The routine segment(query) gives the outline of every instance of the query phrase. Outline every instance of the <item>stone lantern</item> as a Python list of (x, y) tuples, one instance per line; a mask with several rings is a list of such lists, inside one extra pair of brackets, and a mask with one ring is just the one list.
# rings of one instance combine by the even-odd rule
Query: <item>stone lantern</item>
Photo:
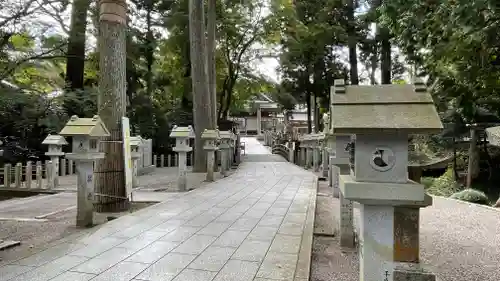
[(333, 107), (334, 95), (338, 94), (340, 95), (345, 94), (345, 81), (340, 79), (335, 81), (330, 94), (330, 99), (332, 103), (330, 109), (330, 119), (328, 121), (330, 127), (326, 136), (329, 154), (329, 185), (332, 186), (334, 197), (339, 198), (339, 205), (338, 209), (339, 215), (338, 221), (339, 239), (340, 246), (351, 248), (355, 247), (355, 239), (353, 223), (353, 205), (352, 201), (345, 198), (339, 190), (339, 175), (350, 175), (350, 152), (353, 147), (351, 142), (352, 134), (346, 134), (334, 133), (333, 123), (333, 119), (335, 116), (333, 113)]
[(51, 158), (52, 165), (50, 167), (47, 171), (47, 188), (49, 189), (58, 188), (59, 163), (59, 157), (64, 156), (64, 152), (62, 150), (62, 146), (68, 144), (64, 137), (59, 135), (53, 135), (49, 134), (42, 143), (44, 145), (48, 145), (48, 152), (44, 153)]
[(219, 134), (220, 139), (221, 143), (220, 143), (219, 147), (221, 150), (221, 175), (225, 177), (226, 177), (228, 172), (230, 168), (230, 154), (232, 138), (231, 133), (230, 131), (220, 131)]
[(230, 165), (228, 165), (232, 168), (234, 164), (236, 164), (235, 158), (236, 152), (237, 143), (238, 137), (235, 133), (231, 132), (231, 140), (230, 144), (231, 146), (230, 161)]
[(214, 169), (215, 153), (218, 149), (216, 142), (219, 140), (219, 131), (217, 130), (205, 129), (205, 130), (202, 134), (201, 138), (205, 140), (204, 148), (207, 152), (207, 173), (206, 180), (209, 181), (213, 181), (215, 180), (214, 173)]
[(321, 153), (322, 143), (324, 139), (324, 134), (315, 133), (317, 134), (311, 134), (311, 142), (313, 157), (313, 172), (319, 172), (319, 166), (321, 159)]
[(360, 280), (371, 281), (435, 280), (435, 276), (419, 267), (419, 208), (432, 205), (432, 197), (425, 194), (424, 186), (408, 179), (408, 137), (412, 134), (420, 134), (439, 133), (443, 127), (430, 95), (421, 83), (410, 85), (346, 86), (344, 93), (335, 94), (332, 101), (333, 127), (333, 134), (355, 134), (350, 147), (351, 159), (350, 175), (341, 175), (339, 179), (341, 193), (347, 199), (360, 202)]
[(105, 158), (105, 153), (99, 151), (100, 140), (104, 137), (108, 137), (110, 133), (97, 114), (92, 118), (79, 118), (76, 116), (72, 116), (66, 125), (59, 134), (62, 136), (68, 136), (72, 137), (72, 153), (67, 153), (65, 158), (76, 161), (78, 191), (77, 196), (77, 226), (91, 226), (93, 222), (94, 181), (95, 181), (93, 173), (94, 161)]
[(138, 162), (141, 157), (140, 147), (142, 143), (142, 138), (139, 136), (130, 137), (131, 156), (133, 164), (132, 171), (132, 185), (134, 188), (138, 187), (138, 174), (139, 164)]
[(309, 146), (308, 148), (309, 135), (300, 135), (298, 139), (299, 139), (300, 145), (299, 144), (300, 150), (300, 164), (305, 168), (303, 169), (308, 169), (309, 167)]
[(195, 133), (191, 125), (187, 127), (174, 126), (171, 132), (170, 137), (176, 139), (176, 146), (172, 149), (178, 153), (178, 174), (177, 187), (178, 191), (185, 191), (187, 188), (187, 153), (192, 151), (192, 148), (190, 146), (190, 139), (195, 139)]

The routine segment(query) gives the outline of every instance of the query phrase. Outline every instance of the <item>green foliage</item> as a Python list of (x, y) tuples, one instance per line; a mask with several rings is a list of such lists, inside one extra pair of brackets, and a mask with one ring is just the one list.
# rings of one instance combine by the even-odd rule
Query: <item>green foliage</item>
[(448, 168), (444, 174), (438, 178), (434, 179), (432, 183), (426, 190), (429, 194), (440, 196), (448, 197), (456, 192), (458, 192), (460, 188), (459, 183), (455, 182), (452, 168)]
[(473, 203), (484, 205), (489, 205), (490, 203), (488, 198), (485, 194), (484, 192), (478, 190), (472, 189), (466, 189), (461, 191), (460, 191), (453, 194), (449, 197), (451, 198), (468, 202)]
[(330, 88), (335, 79), (347, 78), (347, 69), (341, 58), (343, 56), (338, 47), (346, 46), (347, 42), (345, 7), (341, 1), (327, 0), (320, 1), (296, 1), (292, 3), (288, 1), (273, 1), (272, 8), (280, 22), (282, 38), (281, 43), (283, 51), (280, 57), (280, 66), (283, 76), (280, 91), (289, 93), (293, 98), (286, 98), (287, 108), (291, 108), (290, 102), (298, 102), (303, 103), (308, 101), (313, 94), (319, 100), (322, 108), (328, 108)]
[(422, 177), (421, 180), (421, 184), (424, 185), (425, 189), (427, 190), (434, 184), (435, 178), (429, 177)]
[(498, 78), (500, 74), (500, 66), (497, 56), (499, 50), (498, 43), (498, 22), (500, 18), (500, 14), (497, 3), (489, 0), (457, 1), (451, 0), (441, 1), (397, 0), (393, 1), (385, 1), (381, 10), (381, 19), (384, 24), (389, 27), (394, 35), (394, 40), (404, 53), (409, 61), (417, 65), (421, 73), (428, 74), (433, 85), (437, 101), (441, 108), (454, 110), (467, 122), (477, 121), (480, 108), (484, 108), (497, 113), (500, 108), (500, 83)]

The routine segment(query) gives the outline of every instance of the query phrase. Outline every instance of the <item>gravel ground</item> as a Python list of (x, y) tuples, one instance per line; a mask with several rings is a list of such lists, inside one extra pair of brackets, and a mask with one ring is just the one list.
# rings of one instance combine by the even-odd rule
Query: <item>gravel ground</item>
[[(422, 209), (421, 214), (420, 240), (421, 250), (421, 260), (424, 267), (434, 272), (438, 281), (500, 281), (500, 210), (480, 206), (450, 199), (435, 197), (433, 206)], [(325, 182), (320, 182), (318, 196), (315, 225), (315, 237), (313, 247), (311, 281), (352, 281), (359, 280), (358, 273), (358, 262), (357, 252), (344, 252), (338, 246), (338, 240), (334, 237), (324, 235), (335, 234), (337, 217), (338, 199), (331, 197), (331, 189), (327, 188)], [(359, 229), (359, 212), (355, 203), (355, 218), (356, 228)]]
[(337, 233), (336, 220), (337, 222), (336, 212), (338, 205), (338, 200), (332, 197), (332, 189), (328, 187), (328, 182), (324, 181), (319, 182), (316, 210), (312, 255), (311, 274), (310, 281), (351, 281), (358, 280), (358, 256), (356, 250), (348, 250), (340, 248), (338, 238), (336, 237)]
[(39, 251), (39, 247), (42, 247), (57, 240), (79, 232), (80, 230), (75, 226), (76, 210), (73, 210), (61, 213), (47, 218), (50, 222), (26, 222), (4, 221), (0, 221), (0, 238), (21, 241), (21, 245), (0, 252), (0, 258), (2, 262), (14, 260), (22, 256)]
[(433, 206), (421, 210), (421, 255), (423, 263), (430, 266), (441, 281), (500, 281), (500, 211), (458, 201), (435, 197)]

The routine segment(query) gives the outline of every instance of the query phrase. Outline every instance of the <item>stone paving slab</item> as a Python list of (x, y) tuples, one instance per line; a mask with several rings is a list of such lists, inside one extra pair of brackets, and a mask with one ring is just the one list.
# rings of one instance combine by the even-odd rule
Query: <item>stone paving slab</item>
[(0, 281), (21, 280), (25, 281), (72, 280), (165, 281), (200, 280), (231, 281), (272, 280), (305, 281), (309, 276), (317, 180), (313, 174), (287, 162), (244, 162), (232, 176), (204, 186), (161, 203), (109, 222), (96, 230), (75, 240), (65, 241), (43, 251), (0, 267)]

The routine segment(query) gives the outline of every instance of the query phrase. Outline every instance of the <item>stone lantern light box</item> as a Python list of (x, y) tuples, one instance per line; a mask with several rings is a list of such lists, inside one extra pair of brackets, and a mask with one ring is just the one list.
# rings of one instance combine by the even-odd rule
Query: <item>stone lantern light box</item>
[[(344, 86), (343, 82), (336, 81), (336, 85), (342, 85), (346, 89), (342, 91), (336, 91), (332, 100), (332, 134), (353, 134), (353, 146), (351, 150), (352, 158), (351, 179), (358, 183), (371, 182), (403, 184), (412, 183), (408, 179), (408, 137), (412, 134), (429, 134), (441, 132), (443, 127), (433, 102), (432, 98), (421, 81), (416, 81), (414, 85)], [(423, 200), (423, 189), (420, 197), (414, 200)], [(349, 198), (349, 191), (344, 197)]]
[(139, 152), (139, 148), (142, 143), (142, 138), (139, 136), (133, 136), (135, 137), (130, 137), (130, 141), (131, 151), (133, 153), (137, 153)]
[(205, 144), (204, 149), (209, 149), (207, 150), (213, 149), (217, 150), (216, 141), (220, 139), (219, 132), (218, 130), (214, 130), (206, 129), (202, 134), (201, 138), (204, 139), (205, 139)]
[(229, 131), (220, 131), (219, 134), (219, 138), (223, 140), (228, 140), (232, 139), (232, 133)]
[(97, 159), (102, 158), (99, 152), (100, 138), (111, 136), (108, 130), (102, 122), (99, 116), (96, 115), (92, 118), (80, 118), (76, 116), (72, 116), (60, 133), (61, 136), (69, 136), (73, 137), (72, 148), (72, 154), (78, 154), (84, 156), (85, 159), (90, 159), (94, 158)]
[(173, 151), (178, 151), (175, 149), (185, 149), (190, 148), (189, 141), (190, 139), (194, 139), (195, 137), (195, 133), (191, 125), (190, 125), (186, 127), (174, 126), (171, 132), (170, 137), (176, 139), (176, 145)]
[(62, 152), (62, 147), (63, 145), (67, 145), (68, 143), (63, 136), (59, 135), (53, 135), (49, 134), (44, 140), (42, 143), (44, 145), (48, 145), (48, 151), (45, 155), (52, 156), (63, 156), (65, 152)]

